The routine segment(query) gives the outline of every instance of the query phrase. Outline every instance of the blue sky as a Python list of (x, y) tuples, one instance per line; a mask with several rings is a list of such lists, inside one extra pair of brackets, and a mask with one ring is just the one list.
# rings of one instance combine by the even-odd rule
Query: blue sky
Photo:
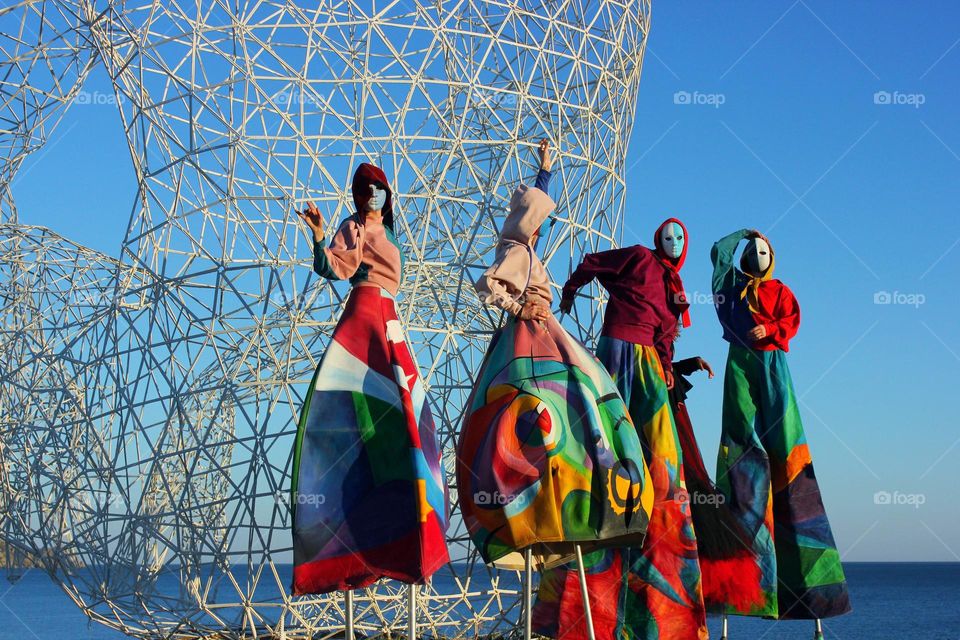
[[(655, 4), (627, 173), (627, 215), (623, 243), (649, 243), (653, 231), (664, 217), (679, 216), (689, 227), (690, 254), (683, 276), (694, 302), (693, 323), (678, 345), (678, 355), (704, 355), (719, 373), (714, 380), (696, 377), (690, 408), (708, 467), (712, 468), (720, 432), (721, 373), (727, 348), (709, 302), (709, 248), (714, 240), (740, 227), (755, 227), (769, 235), (777, 255), (777, 275), (795, 291), (803, 311), (801, 331), (791, 346), (790, 361), (810, 445), (838, 545), (848, 560), (960, 560), (960, 516), (953, 471), (960, 462), (960, 432), (952, 389), (960, 372), (960, 335), (956, 287), (960, 280), (960, 125), (956, 116), (960, 81), (960, 9), (950, 2), (924, 2), (908, 8), (897, 2), (688, 2), (672, 0)], [(114, 105), (70, 110), (46, 149), (27, 161), (12, 187), (22, 223), (46, 225), (80, 243), (116, 256), (135, 197), (133, 174)], [(85, 88), (94, 101), (112, 101), (110, 86), (100, 69)], [(885, 291), (892, 302), (878, 304)]]

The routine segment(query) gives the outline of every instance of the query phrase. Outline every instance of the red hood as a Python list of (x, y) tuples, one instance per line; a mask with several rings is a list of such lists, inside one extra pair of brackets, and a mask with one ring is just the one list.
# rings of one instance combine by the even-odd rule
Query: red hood
[[(685, 261), (689, 245), (689, 241), (687, 229), (683, 223), (678, 219), (674, 218), (668, 218), (656, 229), (654, 237), (654, 244), (656, 253), (661, 260), (677, 272), (681, 269)], [(662, 229), (669, 223), (676, 223), (682, 228), (684, 236), (684, 243), (680, 257), (675, 259), (671, 257), (667, 256), (662, 246), (660, 238)]]
[(387, 193), (386, 200), (382, 210), (383, 224), (393, 230), (394, 222), (392, 203), (392, 190), (382, 169), (370, 163), (361, 163), (354, 174), (352, 184), (352, 193), (357, 213), (363, 221), (362, 213), (370, 197), (368, 186), (371, 182), (382, 183)]

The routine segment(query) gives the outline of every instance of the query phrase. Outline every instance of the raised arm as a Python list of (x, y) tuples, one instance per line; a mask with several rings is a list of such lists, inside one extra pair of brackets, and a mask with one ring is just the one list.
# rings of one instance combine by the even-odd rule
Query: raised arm
[(551, 151), (548, 139), (542, 139), (539, 144), (537, 149), (539, 157), (539, 169), (534, 186), (542, 191), (547, 192), (552, 173), (552, 160)]
[(740, 229), (717, 241), (713, 246), (711, 252), (711, 258), (713, 265), (712, 291), (716, 293), (735, 284), (736, 272), (733, 263), (734, 255), (740, 242), (751, 235), (752, 229)]
[(325, 238), (314, 239), (314, 271), (319, 275), (330, 280), (340, 280), (347, 279), (354, 275), (360, 265), (362, 257), (362, 245), (363, 229), (352, 217), (345, 220), (338, 229), (327, 248)]
[(585, 255), (582, 261), (563, 286), (561, 301), (572, 303), (578, 290), (596, 278), (615, 277), (620, 274), (634, 253), (632, 246)]

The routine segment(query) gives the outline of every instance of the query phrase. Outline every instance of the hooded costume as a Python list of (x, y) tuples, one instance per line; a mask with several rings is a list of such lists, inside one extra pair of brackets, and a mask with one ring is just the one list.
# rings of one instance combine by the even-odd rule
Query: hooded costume
[[(661, 245), (661, 230), (673, 222), (686, 232), (679, 220), (672, 218), (664, 222), (655, 234), (655, 251), (636, 246), (587, 255), (563, 288), (564, 299), (572, 300), (576, 290), (596, 277), (610, 294), (596, 354), (617, 384), (639, 433), (652, 480), (655, 499), (646, 538), (642, 545), (610, 550), (585, 558), (595, 638), (637, 638), (645, 640), (698, 640), (707, 638), (706, 615), (702, 594), (696, 541), (685, 483), (680, 443), (663, 371), (670, 367), (677, 324), (689, 307), (678, 272), (686, 257), (686, 242), (679, 257), (670, 258)], [(564, 640), (588, 637), (578, 590), (578, 577), (575, 567), (570, 566), (547, 572), (541, 580), (532, 620), (537, 633)]]
[(544, 322), (517, 318), (525, 301), (538, 300), (548, 307), (552, 299), (548, 274), (534, 251), (535, 233), (556, 205), (543, 190), (522, 185), (513, 194), (492, 265), (474, 285), (481, 300), (511, 314), (504, 325), (494, 333), (467, 404), (457, 450), (457, 478), (462, 514), (470, 535), (485, 562), (504, 568), (523, 568), (523, 550), (531, 549), (535, 568), (540, 569), (570, 559), (577, 543), (587, 550), (644, 538), (653, 496), (637, 433), (612, 380), (597, 360), (551, 316)]
[[(419, 584), (448, 561), (445, 533), (449, 519), (448, 496), (433, 419), (414, 358), (397, 317), (394, 299), (400, 284), (402, 253), (393, 233), (392, 193), (383, 171), (365, 162), (358, 167), (352, 183), (356, 212), (341, 224), (328, 248), (322, 240), (314, 243), (314, 271), (331, 280), (350, 278), (353, 289), (327, 349), (315, 371), (299, 420), (295, 446), (292, 489), (294, 565), (292, 595), (360, 588), (384, 577)], [(377, 184), (387, 191), (381, 222), (364, 219), (370, 184)]]
[[(801, 420), (786, 358), (789, 340), (798, 332), (800, 314), (798, 303), (788, 287), (772, 277), (775, 262), (772, 247), (765, 237), (743, 228), (716, 242), (712, 250), (714, 301), (725, 339), (730, 343), (724, 381), (721, 442), (718, 457), (717, 484), (752, 541), (759, 569), (759, 583), (743, 589), (737, 602), (726, 602), (727, 613), (786, 619), (807, 619), (833, 617), (851, 611), (843, 570), (823, 504)], [(733, 257), (741, 240), (761, 238), (769, 249), (769, 266), (758, 274), (743, 256), (740, 269), (733, 267)], [(747, 333), (758, 324), (766, 327), (766, 337), (752, 342)]]

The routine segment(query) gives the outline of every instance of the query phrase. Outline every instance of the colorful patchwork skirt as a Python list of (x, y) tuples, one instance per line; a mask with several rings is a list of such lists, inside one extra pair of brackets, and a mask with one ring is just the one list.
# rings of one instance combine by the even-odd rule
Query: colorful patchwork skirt
[[(598, 357), (616, 381), (639, 431), (654, 488), (655, 500), (646, 537), (641, 546), (597, 552), (584, 559), (593, 621), (596, 638), (679, 640), (696, 640), (707, 638), (706, 617), (702, 594), (696, 542), (684, 480), (681, 453), (661, 364), (654, 348), (603, 336), (598, 343)], [(587, 638), (576, 566), (569, 564), (546, 573), (541, 579), (533, 615), (534, 628), (540, 634), (567, 640)]]
[(537, 569), (569, 560), (578, 542), (586, 552), (604, 546), (640, 542), (646, 531), (653, 495), (637, 432), (613, 381), (595, 357), (561, 327), (552, 315), (543, 323), (512, 318), (494, 334), (467, 405), (458, 447), (457, 478), (462, 514), (472, 539), (484, 561), (502, 568), (520, 568), (524, 565), (522, 551), (530, 547)]
[(724, 382), (721, 444), (718, 459), (717, 484), (753, 539), (760, 570), (760, 583), (756, 586), (749, 606), (728, 604), (728, 613), (788, 619), (826, 618), (851, 611), (843, 569), (825, 511), (801, 421), (785, 353), (779, 350), (761, 351), (730, 344)]
[(378, 286), (355, 286), (327, 350), (315, 372), (300, 417), (295, 445), (292, 487), (294, 565), (292, 595), (360, 588), (384, 577), (419, 584), (448, 561), (445, 533), (449, 517), (448, 497), (434, 423), (414, 359), (398, 320), (392, 296)]

